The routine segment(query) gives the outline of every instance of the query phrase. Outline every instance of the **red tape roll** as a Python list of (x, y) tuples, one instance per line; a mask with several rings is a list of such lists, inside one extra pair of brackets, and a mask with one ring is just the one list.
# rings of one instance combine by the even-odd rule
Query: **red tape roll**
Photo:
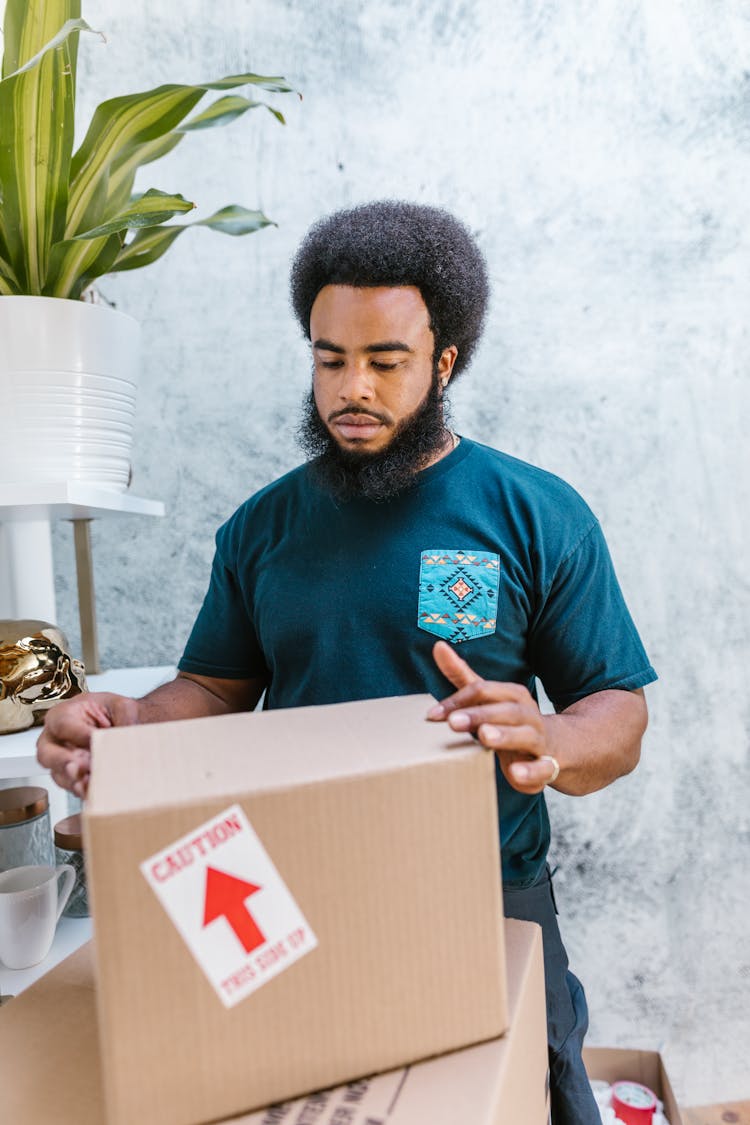
[(647, 1087), (635, 1082), (623, 1081), (614, 1084), (612, 1088), (611, 1104), (618, 1118), (626, 1125), (652, 1125), (653, 1117), (657, 1107), (657, 1100), (655, 1094)]

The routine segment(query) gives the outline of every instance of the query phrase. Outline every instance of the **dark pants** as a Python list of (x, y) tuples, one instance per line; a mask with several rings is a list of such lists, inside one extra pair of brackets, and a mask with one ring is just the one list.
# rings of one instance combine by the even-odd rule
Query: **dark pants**
[(583, 1040), (588, 1027), (588, 1013), (583, 986), (568, 969), (568, 960), (557, 922), (557, 911), (548, 867), (533, 886), (525, 889), (504, 888), (504, 904), (506, 917), (536, 922), (542, 927), (546, 989), (552, 1125), (601, 1125), (601, 1117), (592, 1093), (581, 1056)]

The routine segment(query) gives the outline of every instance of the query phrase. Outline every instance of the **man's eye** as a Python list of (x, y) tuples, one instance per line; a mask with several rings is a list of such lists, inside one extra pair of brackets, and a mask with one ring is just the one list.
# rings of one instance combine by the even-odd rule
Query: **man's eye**
[(372, 366), (379, 371), (393, 371), (400, 365), (396, 362), (389, 363), (381, 361), (372, 360)]
[(335, 369), (340, 368), (343, 364), (343, 360), (319, 360), (319, 366), (325, 369)]

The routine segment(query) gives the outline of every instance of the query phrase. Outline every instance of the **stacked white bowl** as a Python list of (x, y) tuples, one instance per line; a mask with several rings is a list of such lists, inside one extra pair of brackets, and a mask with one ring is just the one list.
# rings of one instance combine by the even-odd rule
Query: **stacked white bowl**
[(105, 306), (53, 298), (0, 296), (0, 484), (40, 482), (84, 481), (121, 492), (129, 483), (139, 359), (140, 329), (135, 319)]

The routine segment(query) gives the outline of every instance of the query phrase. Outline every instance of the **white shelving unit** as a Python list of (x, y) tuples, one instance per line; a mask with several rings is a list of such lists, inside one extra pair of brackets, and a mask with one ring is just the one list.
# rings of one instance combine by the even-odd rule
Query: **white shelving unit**
[[(51, 825), (68, 814), (68, 794), (57, 786), (36, 760), (36, 742), (41, 730), (37, 727), (26, 731), (0, 736), (0, 789), (14, 784), (29, 783), (45, 786), (49, 792)], [(59, 922), (53, 946), (49, 954), (40, 964), (24, 970), (11, 970), (0, 963), (0, 995), (17, 995), (91, 937), (91, 919), (76, 919), (63, 917)], [(137, 698), (174, 678), (176, 670), (174, 666), (112, 669), (104, 674), (88, 677), (88, 685), (91, 691), (110, 691)]]
[(90, 520), (131, 515), (164, 516), (164, 503), (76, 481), (46, 484), (0, 484), (0, 619), (38, 619), (57, 623), (51, 531), (52, 521), (61, 519), (73, 521), (83, 657), (87, 670), (99, 672), (95, 600), (89, 526)]

